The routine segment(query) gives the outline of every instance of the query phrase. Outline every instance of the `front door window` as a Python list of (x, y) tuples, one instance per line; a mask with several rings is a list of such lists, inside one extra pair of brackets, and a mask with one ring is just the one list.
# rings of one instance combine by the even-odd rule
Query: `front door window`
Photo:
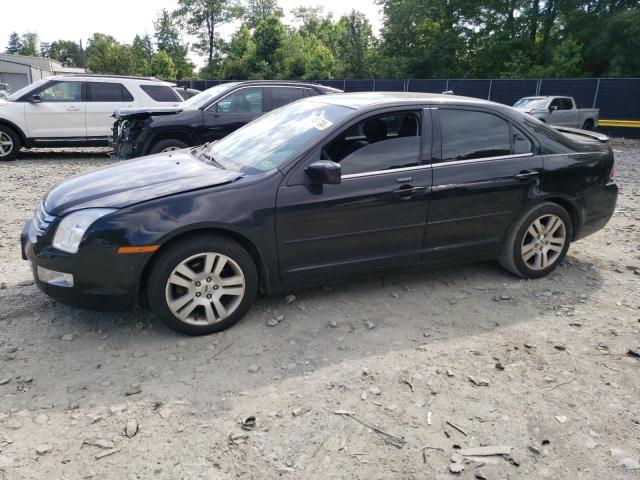
[(43, 102), (82, 102), (82, 82), (58, 82), (37, 93), (41, 98)]

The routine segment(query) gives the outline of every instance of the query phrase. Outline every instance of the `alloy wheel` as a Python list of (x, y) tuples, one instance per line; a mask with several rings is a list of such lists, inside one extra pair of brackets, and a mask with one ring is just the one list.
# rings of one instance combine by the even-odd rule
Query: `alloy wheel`
[(161, 153), (169, 152), (179, 150), (182, 148), (175, 146), (170, 146), (161, 150)]
[(245, 294), (246, 280), (243, 271), (235, 261), (226, 255), (214, 252), (207, 252), (194, 255), (186, 259), (173, 269), (167, 280), (165, 291), (165, 296), (168, 307), (175, 316), (184, 322), (193, 325), (206, 325), (220, 322), (233, 314), (240, 304)]
[(567, 230), (564, 221), (559, 217), (553, 214), (547, 214), (539, 217), (531, 223), (526, 232), (523, 239), (521, 249), (522, 260), (529, 269), (536, 270), (543, 270), (554, 264), (558, 259), (562, 253), (567, 241)]
[(14, 145), (12, 138), (8, 134), (4, 132), (0, 132), (0, 157), (4, 157), (9, 155), (13, 151)]

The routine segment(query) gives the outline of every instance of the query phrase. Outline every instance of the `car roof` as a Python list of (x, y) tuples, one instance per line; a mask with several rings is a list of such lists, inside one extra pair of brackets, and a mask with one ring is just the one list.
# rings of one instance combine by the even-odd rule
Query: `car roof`
[(267, 86), (271, 85), (294, 86), (325, 89), (333, 90), (337, 90), (330, 87), (324, 85), (315, 83), (298, 81), (292, 80), (247, 80), (245, 81), (222, 82), (221, 85), (245, 86), (248, 85), (258, 85)]
[(376, 106), (409, 104), (424, 103), (451, 104), (460, 104), (489, 105), (493, 106), (500, 105), (490, 101), (469, 97), (447, 94), (441, 94), (417, 92), (360, 92), (356, 93), (345, 93), (325, 95), (321, 97), (311, 97), (310, 100), (342, 106), (354, 109), (359, 109)]
[(163, 81), (154, 77), (128, 76), (109, 75), (91, 74), (83, 74), (79, 73), (77, 74), (63, 74), (44, 77), (48, 80), (61, 80), (76, 79), (81, 81), (84, 80), (98, 79), (106, 81), (123, 81), (146, 82), (162, 85), (174, 86), (175, 83)]

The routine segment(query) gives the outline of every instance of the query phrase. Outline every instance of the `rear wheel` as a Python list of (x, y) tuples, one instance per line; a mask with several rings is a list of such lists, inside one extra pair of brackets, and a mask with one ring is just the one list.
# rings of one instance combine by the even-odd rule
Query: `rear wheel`
[(164, 139), (166, 140), (161, 140), (154, 144), (150, 150), (150, 154), (163, 153), (182, 149), (187, 148), (189, 145), (182, 141), (177, 139)]
[(595, 124), (593, 120), (591, 119), (586, 119), (583, 124), (582, 129), (587, 130), (592, 130), (595, 128)]
[(258, 286), (258, 277), (256, 267), (250, 255), (237, 243), (226, 238), (214, 235), (199, 235), (179, 241), (162, 253), (152, 268), (148, 284), (148, 296), (151, 307), (167, 326), (174, 330), (190, 335), (203, 335), (223, 330), (231, 326), (241, 319), (249, 309), (255, 298)]
[(526, 212), (522, 216), (511, 229), (508, 235), (499, 260), (500, 264), (507, 270), (519, 276), (532, 279), (543, 277), (555, 269), (565, 256), (569, 248), (573, 232), (571, 217), (564, 208), (554, 203), (544, 202), (533, 207)]
[(4, 125), (0, 125), (0, 161), (7, 161), (14, 160), (17, 156), (21, 148), (21, 143), (20, 138), (13, 129)]

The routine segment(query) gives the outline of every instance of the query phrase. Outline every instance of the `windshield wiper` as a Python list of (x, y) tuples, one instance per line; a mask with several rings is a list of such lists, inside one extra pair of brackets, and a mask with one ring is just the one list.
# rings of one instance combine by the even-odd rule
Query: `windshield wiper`
[(204, 159), (209, 162), (221, 169), (225, 169), (223, 165), (216, 161), (214, 157), (202, 151), (199, 151), (198, 154), (199, 157)]

